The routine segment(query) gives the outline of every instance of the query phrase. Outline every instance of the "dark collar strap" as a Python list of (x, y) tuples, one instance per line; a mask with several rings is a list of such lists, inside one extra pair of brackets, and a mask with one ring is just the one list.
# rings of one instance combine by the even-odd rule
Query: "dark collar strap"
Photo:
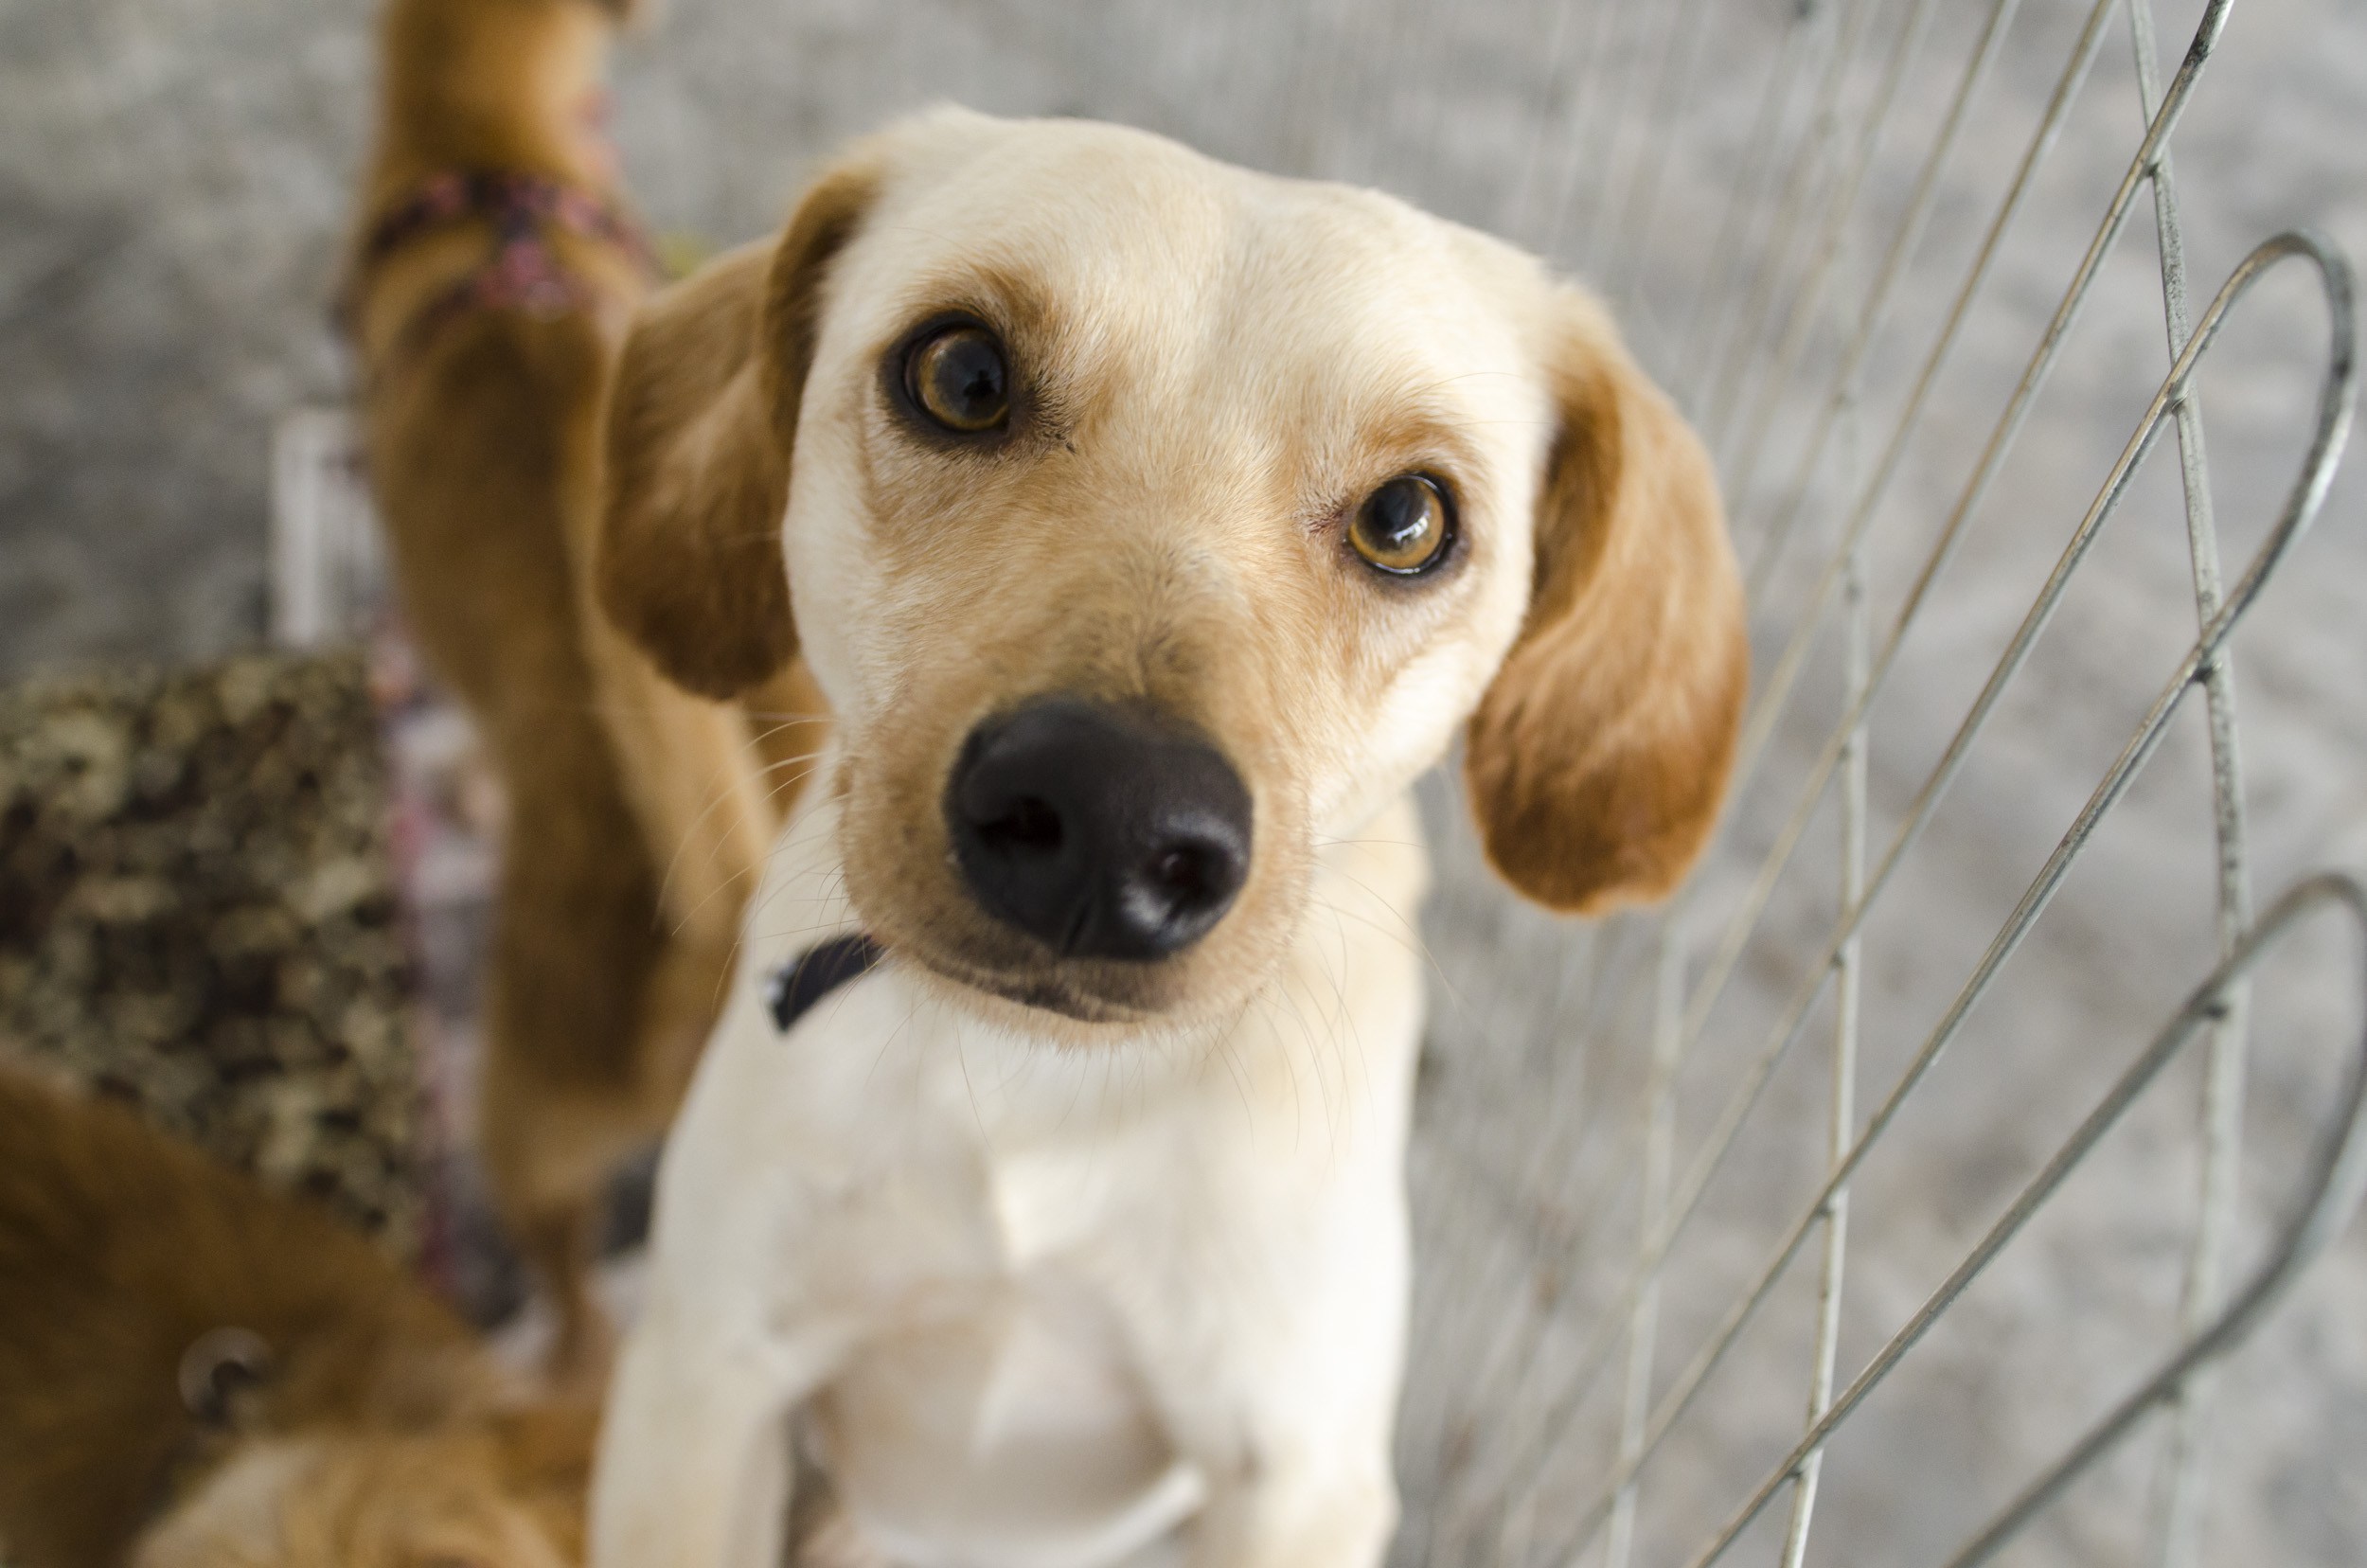
[(765, 1004), (779, 1032), (787, 1033), (798, 1020), (831, 992), (869, 972), (885, 957), (885, 951), (870, 937), (859, 934), (834, 938), (815, 946), (773, 971), (766, 981)]

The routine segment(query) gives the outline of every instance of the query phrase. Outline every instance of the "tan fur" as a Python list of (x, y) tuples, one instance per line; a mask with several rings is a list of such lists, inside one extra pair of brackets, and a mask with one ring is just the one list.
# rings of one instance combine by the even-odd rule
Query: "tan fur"
[(1554, 370), (1561, 420), (1539, 512), (1536, 584), (1524, 630), (1467, 730), (1466, 781), (1490, 862), (1523, 895), (1558, 911), (1592, 914), (1667, 896), (1688, 872), (1714, 825), (1724, 794), (1747, 687), (1749, 653), (1739, 584), (1709, 456), (1665, 397), (1635, 366), (1596, 306), (1570, 296)]
[[(600, 407), (628, 317), (646, 289), (634, 259), (603, 243), (555, 228), (548, 237), (561, 260), (596, 294), (590, 306), (543, 319), (492, 311), (444, 318), (423, 338), (414, 333), (420, 312), (487, 258), (490, 236), (474, 223), (423, 236), (361, 275), (353, 306), (365, 376), (371, 472), (408, 618), (438, 673), (465, 701), (510, 799), (493, 955), (481, 1138), (504, 1217), (561, 1305), (561, 1361), (583, 1368), (597, 1363), (600, 1336), (582, 1287), (593, 1196), (616, 1157), (662, 1131), (680, 1096), (723, 987), (749, 879), (802, 773), (794, 765), (765, 773), (741, 713), (683, 693), (606, 624), (591, 604)], [(381, 118), (363, 206), (364, 226), (431, 175), (454, 169), (500, 169), (556, 178), (614, 203), (616, 182), (596, 122), (612, 10), (578, 0), (393, 0), (384, 24)], [(779, 721), (809, 753), (819, 740), (810, 704)]]
[(574, 1568), (583, 1560), (583, 1504), (597, 1417), (589, 1405), (499, 1413), (420, 1435), (340, 1432), (251, 1441), (142, 1541), (132, 1568)]
[(806, 198), (779, 244), (745, 246), (653, 302), (625, 347), (608, 426), (609, 474), (598, 569), (601, 602), (611, 616), (677, 682), (714, 697), (732, 697), (775, 675), (796, 653), (796, 633), (777, 537), (806, 369), (810, 361), (818, 294), (831, 258), (850, 236), (868, 196), (865, 169), (837, 170)]
[[(534, 1568), (580, 1558), (580, 1505), (593, 1426), (589, 1409), (507, 1410), (505, 1385), (460, 1321), (323, 1210), (267, 1191), (109, 1103), (81, 1100), (0, 1067), (0, 1535), (13, 1568), (98, 1568), (118, 1562), (153, 1520), (142, 1568), (308, 1568), (465, 1561), (486, 1568)], [(228, 1327), (260, 1335), (276, 1366), (230, 1432), (207, 1430), (184, 1407), (177, 1381), (181, 1357), (199, 1337)], [(497, 1523), (508, 1547), (438, 1555), (420, 1542), (459, 1539), (473, 1520)], [(313, 1547), (333, 1524), (339, 1550)]]

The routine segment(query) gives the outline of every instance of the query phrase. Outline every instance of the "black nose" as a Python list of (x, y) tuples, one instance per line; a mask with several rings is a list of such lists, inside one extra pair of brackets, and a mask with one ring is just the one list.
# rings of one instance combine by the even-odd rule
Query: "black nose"
[(1216, 749), (1131, 712), (1073, 699), (1045, 699), (979, 725), (967, 741), (949, 786), (945, 809), (958, 862), (976, 898), (989, 912), (1067, 955), (1148, 960), (1174, 953), (1203, 935), (1227, 911), (1248, 873), (1252, 804), (1238, 775)]

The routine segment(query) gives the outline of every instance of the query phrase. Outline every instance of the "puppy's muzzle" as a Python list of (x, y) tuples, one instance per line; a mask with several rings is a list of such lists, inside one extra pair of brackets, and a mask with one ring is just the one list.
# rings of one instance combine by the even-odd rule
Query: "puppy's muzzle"
[(982, 723), (968, 739), (952, 775), (944, 806), (957, 862), (973, 895), (987, 911), (1065, 956), (1147, 961), (1177, 953), (1205, 935), (1231, 906), (1250, 869), (1252, 813), (1249, 793), (1232, 765), (1214, 748), (1140, 713), (1072, 698), (1047, 698)]

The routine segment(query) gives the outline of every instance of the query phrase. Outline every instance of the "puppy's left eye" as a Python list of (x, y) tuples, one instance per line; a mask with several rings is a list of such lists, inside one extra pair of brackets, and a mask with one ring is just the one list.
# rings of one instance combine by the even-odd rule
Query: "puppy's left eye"
[(1410, 474), (1392, 479), (1374, 491), (1359, 508), (1347, 530), (1349, 542), (1359, 556), (1371, 566), (1392, 575), (1415, 575), (1436, 565), (1454, 535), (1454, 508), (1442, 486), (1426, 475)]
[(950, 432), (975, 436), (1000, 427), (1007, 420), (1009, 406), (1008, 373), (1003, 349), (993, 334), (979, 325), (966, 323), (952, 325), (921, 340), (908, 351), (904, 380), (910, 400), (928, 419)]

